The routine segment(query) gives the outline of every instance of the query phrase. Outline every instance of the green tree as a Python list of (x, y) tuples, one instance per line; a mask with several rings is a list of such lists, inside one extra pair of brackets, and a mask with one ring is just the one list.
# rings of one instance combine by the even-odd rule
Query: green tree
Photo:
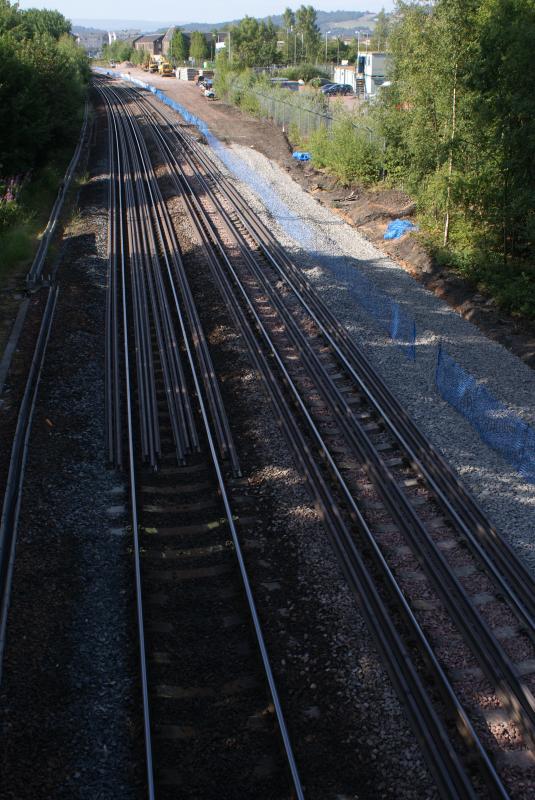
[(533, 57), (533, 43), (535, 39), (535, 5), (532, 0), (482, 0), (477, 18), (478, 42), (472, 58), (469, 82), (473, 92), (472, 115), (474, 130), (478, 132), (478, 147), (476, 152), (469, 201), (479, 209), (484, 205), (485, 218), (495, 231), (503, 258), (532, 258), (535, 254), (535, 171), (533, 157), (535, 142), (535, 97), (533, 91), (535, 79), (535, 63)]
[(233, 61), (237, 62), (242, 67), (268, 66), (276, 62), (277, 56), (277, 31), (271, 19), (266, 22), (247, 16), (232, 29), (232, 53)]
[(290, 61), (290, 54), (291, 50), (290, 43), (290, 35), (291, 31), (295, 28), (295, 15), (291, 8), (287, 7), (283, 14), (282, 26), (284, 30), (285, 34), (286, 44), (286, 53), (287, 61)]
[(69, 24), (53, 13), (29, 15), (4, 1), (0, 1), (0, 175), (5, 176), (29, 169), (46, 157), (50, 148), (71, 141), (80, 124), (80, 113), (89, 77), (89, 67), (84, 51), (75, 44), (71, 35), (59, 32)]
[(471, 95), (468, 85), (471, 57), (477, 36), (475, 21), (480, 0), (439, 0), (431, 7), (413, 3), (399, 3), (400, 20), (390, 34), (390, 49), (393, 60), (392, 75), (393, 87), (382, 95), (383, 127), (387, 142), (387, 158), (390, 167), (406, 184), (408, 189), (418, 194), (438, 225), (441, 219), (444, 243), (449, 239), (452, 203), (466, 175), (473, 146), (473, 132), (470, 120)]
[(317, 24), (317, 15), (315, 9), (310, 5), (306, 6), (302, 5), (296, 10), (296, 30), (301, 37), (302, 47), (301, 58), (307, 61), (314, 61), (317, 57), (320, 51), (321, 45), (321, 36), (319, 28)]
[(388, 38), (390, 31), (390, 17), (388, 16), (383, 7), (377, 16), (376, 21), (371, 41), (371, 46), (372, 50), (382, 51), (387, 49)]
[(131, 60), (135, 51), (131, 43), (127, 41), (117, 40), (103, 47), (103, 58), (106, 60), (120, 62)]
[(196, 64), (202, 62), (207, 56), (207, 46), (204, 34), (198, 31), (194, 31), (191, 35), (190, 42), (190, 56), (194, 59)]
[(71, 32), (71, 23), (58, 11), (43, 9), (29, 9), (22, 12), (22, 21), (28, 39), (37, 34), (47, 34), (57, 40), (63, 35)]
[(170, 43), (169, 54), (170, 57), (175, 64), (181, 64), (187, 61), (189, 53), (189, 43), (188, 39), (182, 31), (177, 27), (174, 32)]
[(17, 6), (10, 4), (9, 0), (0, 0), (0, 35), (7, 33), (9, 31), (15, 31), (19, 28), (22, 32), (24, 31), (20, 12), (18, 12)]

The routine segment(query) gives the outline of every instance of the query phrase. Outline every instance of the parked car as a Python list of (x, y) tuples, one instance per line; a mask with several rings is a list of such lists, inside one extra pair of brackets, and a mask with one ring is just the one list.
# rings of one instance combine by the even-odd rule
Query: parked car
[(352, 94), (353, 92), (352, 86), (348, 84), (331, 84), (321, 88), (320, 91), (324, 94), (328, 96), (339, 95), (345, 95)]
[(325, 83), (327, 84), (322, 85), (319, 90), (322, 94), (327, 94), (329, 89), (335, 85), (336, 84), (329, 83)]

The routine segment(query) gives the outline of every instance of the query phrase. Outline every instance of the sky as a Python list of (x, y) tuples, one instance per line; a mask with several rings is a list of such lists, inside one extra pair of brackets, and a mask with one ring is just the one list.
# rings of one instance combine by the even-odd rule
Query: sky
[[(286, 0), (249, 0), (204, 0), (200, 4), (180, 3), (175, 0), (152, 0), (149, 4), (144, 0), (116, 0), (112, 3), (107, 0), (67, 0), (22, 0), (19, 4), (21, 8), (51, 8), (56, 9), (69, 19), (104, 19), (145, 20), (182, 23), (193, 22), (216, 22), (240, 18), (248, 14), (252, 16), (261, 17), (282, 13), (288, 5), (294, 9), (303, 3), (307, 6), (311, 0), (295, 0), (291, 3)], [(363, 0), (362, 4), (349, 0), (322, 0), (312, 4), (317, 8), (326, 11), (353, 9), (363, 11), (377, 12), (383, 7), (388, 11), (394, 7), (394, 0)]]

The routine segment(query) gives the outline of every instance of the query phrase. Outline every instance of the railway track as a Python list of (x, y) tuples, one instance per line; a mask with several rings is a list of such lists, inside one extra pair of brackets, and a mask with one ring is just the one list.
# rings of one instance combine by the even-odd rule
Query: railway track
[(11, 449), (9, 466), (0, 520), (0, 681), (1, 683), (3, 658), (6, 641), (6, 632), (10, 602), (17, 535), (29, 441), (32, 427), (33, 415), (49, 337), (52, 328), (59, 289), (57, 285), (48, 287), (48, 294), (36, 341), (23, 395), (21, 400)]
[[(371, 536), (367, 544), (378, 548), (398, 578), (398, 588), (404, 592), (449, 677), (448, 686), (442, 682), (441, 693), (466, 732), (465, 743), (476, 750), (487, 784), (498, 797), (507, 793), (491, 762), (514, 763), (519, 751), (500, 752), (500, 742), (493, 741), (491, 720), (509, 715), (508, 724), (519, 729), (527, 762), (532, 745), (533, 711), (530, 678), (533, 631), (533, 582), (463, 489), (440, 457), (432, 450), (308, 286), (296, 268), (198, 144), (175, 121), (169, 134), (169, 114), (143, 110), (159, 127), (152, 130), (162, 154), (171, 164), (180, 190), (194, 215), (202, 220), (205, 238), (219, 250), (219, 266), (211, 259), (212, 271), (230, 305), (229, 280), (262, 337), (267, 351), (277, 359), (287, 387), (292, 386), (293, 399), (307, 419), (309, 431), (355, 518), (361, 507)], [(461, 697), (463, 709), (451, 703), (451, 692)], [(491, 701), (482, 709), (481, 694)], [(474, 727), (467, 726), (468, 718), (474, 719)]]
[(253, 503), (240, 476), (240, 467), (203, 332), (180, 257), (180, 250), (134, 114), (117, 92), (100, 81), (98, 88), (107, 108), (110, 156), (110, 276), (106, 320), (107, 423), (109, 461), (129, 472), (130, 512), (133, 531), (148, 797), (198, 797), (221, 796), (304, 797), (239, 540), (245, 534), (254, 539), (256, 523)]
[(334, 549), (370, 627), (443, 797), (507, 797), (516, 785), (530, 786), (535, 712), (533, 697), (533, 581), (447, 466), (418, 431), (329, 310), (321, 302), (300, 271), (206, 152), (170, 112), (163, 112), (138, 91), (118, 89), (124, 107), (130, 107), (185, 207), (204, 257), (198, 267), (206, 271), (205, 279), (214, 281), (264, 383), (276, 415), (322, 515)]

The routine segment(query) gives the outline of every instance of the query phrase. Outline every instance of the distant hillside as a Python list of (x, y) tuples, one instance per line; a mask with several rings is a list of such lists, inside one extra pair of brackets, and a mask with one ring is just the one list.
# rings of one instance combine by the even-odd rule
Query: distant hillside
[[(337, 32), (344, 33), (361, 28), (368, 28), (373, 29), (375, 24), (376, 14), (368, 11), (338, 11), (328, 12), (317, 10), (317, 16), (318, 26), (323, 34), (329, 30), (334, 34)], [(191, 31), (198, 30), (204, 32), (209, 32), (215, 30), (221, 30), (233, 24), (237, 24), (239, 19), (216, 23), (190, 23), (179, 26), (185, 31)], [(283, 20), (282, 15), (273, 15), (271, 18), (275, 25), (282, 26)], [(264, 17), (266, 21), (269, 17)]]
[[(164, 21), (107, 19), (88, 19), (74, 18), (72, 22), (74, 31), (82, 27), (107, 31), (129, 29), (137, 29), (146, 33), (160, 31), (165, 31), (172, 25), (180, 26), (183, 31), (197, 31), (207, 32), (224, 29), (239, 22), (239, 19), (224, 21), (217, 23), (206, 23), (202, 22), (190, 23), (182, 23), (178, 21)], [(376, 14), (368, 11), (337, 11), (327, 12), (319, 10), (317, 13), (318, 25), (322, 33), (329, 31), (333, 34), (346, 35), (358, 29), (374, 29)], [(274, 15), (270, 17), (277, 26), (282, 26), (282, 15)], [(263, 17), (265, 21), (269, 17)]]

